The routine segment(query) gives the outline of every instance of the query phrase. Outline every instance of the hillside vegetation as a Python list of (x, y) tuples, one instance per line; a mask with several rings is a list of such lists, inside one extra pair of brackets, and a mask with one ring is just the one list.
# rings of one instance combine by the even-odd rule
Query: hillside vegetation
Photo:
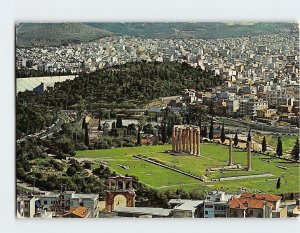
[(23, 24), (16, 25), (16, 44), (19, 46), (48, 46), (65, 45), (71, 43), (76, 43), (92, 41), (101, 38), (114, 34), (108, 31), (90, 26), (84, 23), (27, 23)]
[(222, 81), (220, 77), (211, 75), (199, 68), (193, 68), (185, 63), (181, 64), (173, 62), (171, 63), (150, 63), (143, 62), (139, 63), (130, 63), (101, 70), (88, 74), (83, 74), (73, 80), (70, 80), (55, 84), (54, 88), (51, 88), (42, 95), (38, 95), (31, 92), (18, 93), (17, 103), (26, 101), (27, 104), (32, 103), (61, 108), (71, 108), (78, 105), (84, 105), (84, 108), (91, 109), (96, 109), (101, 107), (114, 108), (137, 108), (141, 104), (160, 97), (176, 95), (180, 94), (184, 88), (193, 88), (197, 90), (202, 90), (205, 88), (220, 85)]

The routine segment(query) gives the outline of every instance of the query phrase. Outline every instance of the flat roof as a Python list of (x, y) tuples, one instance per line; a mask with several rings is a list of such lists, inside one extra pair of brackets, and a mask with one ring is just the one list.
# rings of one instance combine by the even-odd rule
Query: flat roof
[(196, 210), (194, 209), (205, 201), (203, 200), (190, 200), (186, 201), (182, 204), (178, 206), (175, 207), (174, 210), (192, 210), (190, 211)]
[(122, 207), (115, 209), (114, 212), (121, 213), (139, 214), (146, 215), (164, 216), (166, 217), (169, 216), (172, 209), (155, 208), (145, 207)]
[(181, 204), (187, 201), (190, 201), (190, 199), (169, 199), (171, 200), (167, 203), (170, 204)]

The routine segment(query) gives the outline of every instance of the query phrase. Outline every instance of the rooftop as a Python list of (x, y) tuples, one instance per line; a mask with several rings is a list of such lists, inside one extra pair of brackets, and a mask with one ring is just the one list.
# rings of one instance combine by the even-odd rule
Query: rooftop
[(186, 201), (182, 204), (178, 206), (175, 207), (174, 210), (189, 210), (194, 211), (197, 206), (201, 205), (204, 201), (205, 200), (190, 200)]
[(260, 209), (267, 205), (270, 207), (272, 207), (272, 204), (268, 202), (261, 200), (254, 199), (250, 198), (232, 198), (229, 202), (229, 208), (234, 209), (245, 209), (249, 208), (254, 209)]
[(79, 218), (85, 218), (89, 213), (89, 209), (85, 207), (81, 206), (77, 206), (77, 207), (70, 208), (69, 213), (66, 215), (70, 215), (70, 214), (75, 216)]
[(271, 202), (278, 201), (282, 199), (282, 197), (281, 196), (277, 196), (273, 194), (256, 194), (246, 193), (242, 193), (240, 197), (243, 198), (250, 198), (254, 199), (263, 200)]

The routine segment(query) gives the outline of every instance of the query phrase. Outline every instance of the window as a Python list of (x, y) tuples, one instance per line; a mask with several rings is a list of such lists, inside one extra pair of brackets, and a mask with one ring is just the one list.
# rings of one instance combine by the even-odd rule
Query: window
[(44, 200), (44, 205), (47, 205), (47, 200)]
[(25, 204), (25, 208), (28, 208), (29, 206), (29, 204)]
[(205, 211), (206, 216), (208, 213), (208, 211)]
[(249, 213), (250, 216), (253, 216), (253, 210), (250, 210)]

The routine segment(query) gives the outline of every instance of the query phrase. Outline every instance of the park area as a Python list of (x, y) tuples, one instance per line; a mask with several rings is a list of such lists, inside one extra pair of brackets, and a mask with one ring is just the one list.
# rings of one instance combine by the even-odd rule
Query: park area
[[(247, 161), (247, 152), (239, 149), (233, 149), (233, 160), (234, 164), (240, 164), (242, 169), (218, 171), (207, 171), (207, 169), (225, 167), (228, 162), (228, 146), (215, 143), (205, 143), (201, 145), (201, 156), (181, 155), (172, 155), (166, 151), (171, 150), (171, 145), (128, 147), (98, 150), (85, 150), (76, 152), (76, 158), (80, 160), (86, 160), (91, 161), (94, 168), (99, 167), (100, 162), (112, 170), (121, 175), (133, 175), (139, 178), (140, 182), (158, 190), (171, 190), (182, 189), (186, 191), (199, 191), (222, 190), (231, 193), (236, 193), (242, 190), (249, 192), (261, 192), (277, 194), (295, 192), (299, 192), (299, 164), (284, 160), (252, 152), (252, 171), (246, 171)], [(201, 177), (202, 181), (150, 162), (133, 157), (135, 155), (140, 155), (146, 158), (150, 158), (154, 161), (193, 175), (199, 177)], [(281, 184), (279, 189), (276, 188), (277, 178), (281, 177)], [(238, 177), (238, 179), (232, 180), (219, 180), (228, 177)], [(264, 175), (268, 174), (263, 177), (245, 177), (251, 175)]]

